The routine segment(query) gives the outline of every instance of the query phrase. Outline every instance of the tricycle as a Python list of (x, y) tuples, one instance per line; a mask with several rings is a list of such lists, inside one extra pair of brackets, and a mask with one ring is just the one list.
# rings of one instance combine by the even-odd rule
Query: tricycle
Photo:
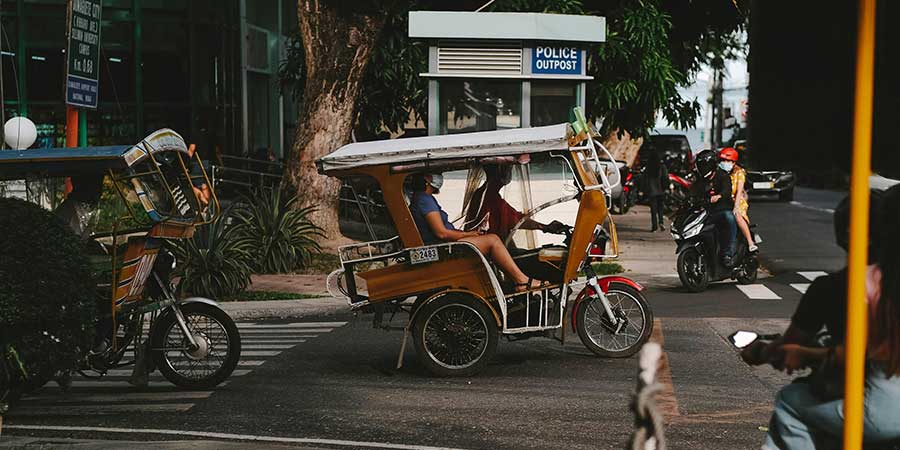
[[(352, 310), (374, 313), (374, 326), (404, 331), (398, 367), (410, 333), (421, 365), (437, 376), (469, 376), (483, 369), (491, 358), (502, 335), (512, 340), (536, 336), (551, 337), (565, 343), (567, 325), (574, 329), (585, 346), (597, 356), (618, 358), (632, 356), (650, 338), (654, 317), (638, 283), (619, 275), (599, 276), (593, 262), (618, 256), (616, 228), (607, 210), (608, 197), (618, 180), (606, 175), (597, 149), (607, 161), (615, 161), (595, 138), (596, 133), (576, 111), (577, 122), (540, 127), (347, 144), (317, 161), (319, 173), (341, 179), (339, 213), (341, 233), (364, 242), (339, 247), (341, 268), (329, 275), (328, 288), (335, 295), (347, 298)], [(506, 200), (517, 202), (516, 222), (497, 232), (516, 263), (530, 280), (524, 289), (477, 246), (465, 240), (428, 241), (410, 204), (424, 180), (447, 178), (440, 195), (461, 199), (458, 230), (497, 229), (487, 223), (503, 220), (483, 212), (486, 190), (494, 173), (504, 173)], [(533, 207), (533, 185), (552, 175), (562, 177), (566, 183), (552, 192), (554, 197)], [(535, 220), (542, 211), (566, 209), (574, 213), (574, 225), (541, 225)], [(390, 326), (391, 319), (399, 312), (409, 316), (402, 326)], [(565, 234), (561, 242), (551, 236), (535, 236), (540, 230)]]
[[(196, 296), (184, 298), (177, 295), (171, 275), (176, 263), (171, 247), (174, 242), (191, 238), (197, 227), (215, 220), (219, 214), (218, 201), (194, 146), (188, 146), (179, 134), (169, 129), (160, 129), (134, 145), (53, 149), (9, 150), (0, 152), (0, 180), (67, 179), (71, 190), (54, 212), (83, 241), (97, 277), (98, 314), (93, 347), (84, 350), (79, 366), (63, 370), (79, 371), (86, 376), (104, 376), (110, 369), (133, 366), (132, 384), (147, 385), (147, 374), (157, 368), (167, 380), (180, 387), (191, 389), (208, 389), (226, 380), (236, 367), (241, 353), (241, 339), (234, 321), (213, 300)], [(17, 385), (40, 386), (55, 374), (42, 374), (40, 380), (22, 380), (27, 374), (12, 367), (0, 381), (0, 396), (16, 397)], [(9, 335), (4, 354), (6, 361), (21, 359), (7, 357), (14, 351), (16, 336)], [(101, 227), (98, 217), (112, 218)], [(19, 353), (22, 358), (41, 357)], [(43, 334), (53, 336), (51, 328)]]

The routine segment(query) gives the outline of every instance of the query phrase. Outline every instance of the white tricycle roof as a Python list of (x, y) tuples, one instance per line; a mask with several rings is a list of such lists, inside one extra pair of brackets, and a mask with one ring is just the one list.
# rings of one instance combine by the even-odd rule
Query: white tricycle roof
[(569, 123), (563, 123), (548, 126), (434, 136), (394, 139), (348, 144), (319, 159), (317, 163), (320, 172), (324, 174), (331, 172), (387, 164), (395, 164), (453, 159), (476, 158), (519, 155), (525, 153), (537, 153), (555, 150), (564, 150), (568, 148), (567, 138), (572, 132)]

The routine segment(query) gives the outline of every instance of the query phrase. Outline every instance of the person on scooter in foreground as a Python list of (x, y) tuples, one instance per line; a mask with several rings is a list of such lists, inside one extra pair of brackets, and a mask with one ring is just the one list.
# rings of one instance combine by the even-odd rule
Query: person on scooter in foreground
[[(870, 259), (874, 259), (867, 272), (867, 300), (871, 324), (867, 345), (867, 361), (865, 402), (864, 437), (866, 443), (889, 441), (900, 438), (900, 364), (900, 266), (900, 235), (894, 232), (900, 225), (900, 188), (892, 188), (885, 193), (883, 207), (878, 211), (877, 200), (870, 211), (873, 224), (873, 235), (870, 241)], [(779, 391), (764, 449), (799, 450), (837, 447), (843, 427), (843, 407), (842, 392), (831, 393), (812, 382), (795, 382)], [(784, 369), (789, 372), (827, 362), (838, 375), (843, 372), (844, 349), (842, 343), (832, 346), (819, 346), (803, 343), (782, 343), (777, 352)], [(836, 215), (836, 232), (839, 219)]]
[(703, 189), (709, 200), (709, 218), (711, 222), (716, 224), (720, 234), (720, 245), (723, 250), (723, 265), (728, 268), (734, 267), (734, 260), (736, 249), (737, 225), (733, 211), (734, 203), (731, 196), (732, 188), (730, 174), (724, 161), (720, 162), (716, 154), (710, 150), (704, 150), (697, 155), (696, 166), (701, 182), (695, 183), (698, 189)]

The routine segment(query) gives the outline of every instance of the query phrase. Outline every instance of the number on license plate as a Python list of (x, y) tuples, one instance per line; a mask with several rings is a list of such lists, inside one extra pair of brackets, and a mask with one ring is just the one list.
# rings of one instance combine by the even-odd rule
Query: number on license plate
[(423, 248), (414, 249), (410, 250), (410, 264), (418, 264), (436, 261), (439, 259), (438, 254), (437, 248), (433, 247)]
[(775, 186), (773, 182), (754, 182), (753, 184), (753, 188), (756, 189), (771, 189)]

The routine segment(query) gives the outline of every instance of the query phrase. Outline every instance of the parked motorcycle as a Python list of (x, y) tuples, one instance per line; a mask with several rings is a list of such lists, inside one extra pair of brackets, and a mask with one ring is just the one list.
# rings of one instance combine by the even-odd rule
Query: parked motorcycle
[[(700, 292), (705, 290), (710, 282), (728, 279), (735, 279), (742, 284), (750, 284), (756, 281), (759, 264), (755, 253), (749, 251), (746, 241), (738, 236), (733, 268), (727, 268), (722, 262), (722, 252), (718, 237), (719, 231), (714, 223), (709, 221), (708, 202), (689, 197), (687, 204), (675, 213), (671, 229), (671, 234), (677, 245), (677, 269), (682, 285), (692, 292)], [(761, 242), (753, 224), (750, 227), (756, 242)]]
[(692, 182), (693, 174), (688, 174), (683, 177), (671, 172), (668, 174), (669, 183), (667, 187), (664, 202), (664, 212), (669, 213), (678, 211), (687, 202)]

